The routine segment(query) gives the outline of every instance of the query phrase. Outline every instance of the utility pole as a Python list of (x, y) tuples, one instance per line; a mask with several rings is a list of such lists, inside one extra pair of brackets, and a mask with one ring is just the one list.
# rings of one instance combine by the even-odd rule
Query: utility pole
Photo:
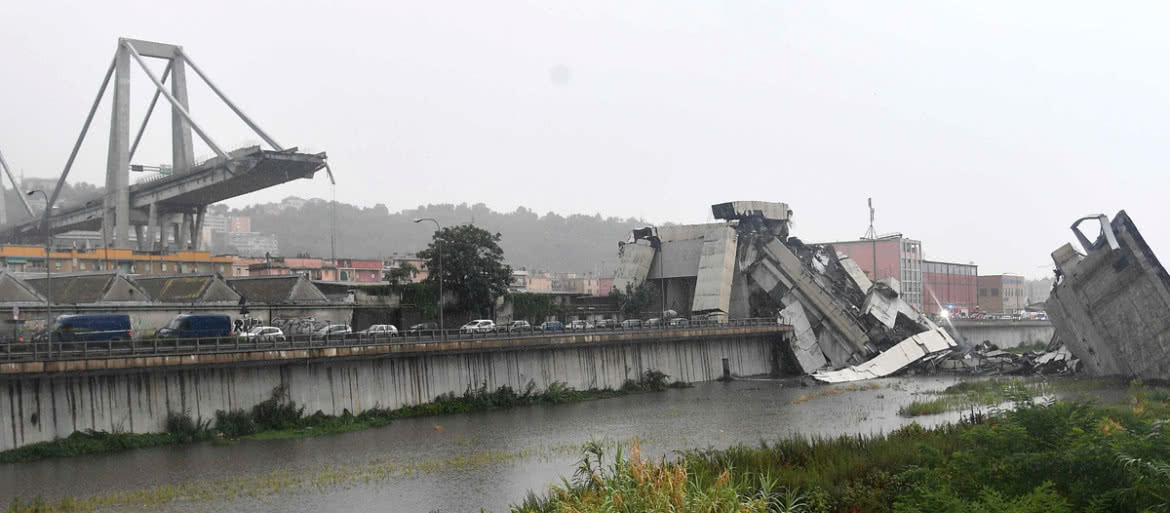
[[(49, 226), (49, 217), (50, 207), (47, 194), (41, 189), (26, 192), (26, 196), (30, 196), (37, 193), (41, 194), (44, 198), (46, 202), (44, 211), (42, 217), (42, 227), (46, 234), (45, 251), (46, 279), (46, 300), (45, 298), (46, 312), (47, 356), (51, 356), (52, 352), (53, 338), (52, 305), (52, 285), (51, 276), (52, 264), (51, 259), (52, 233)], [(34, 355), (35, 353), (36, 344), (34, 340)]]
[(876, 283), (878, 279), (877, 257), (876, 254), (877, 248), (876, 243), (877, 239), (874, 225), (875, 211), (873, 205), (872, 198), (868, 198), (869, 214), (869, 226), (865, 236), (862, 238), (869, 238), (871, 243), (873, 282)]

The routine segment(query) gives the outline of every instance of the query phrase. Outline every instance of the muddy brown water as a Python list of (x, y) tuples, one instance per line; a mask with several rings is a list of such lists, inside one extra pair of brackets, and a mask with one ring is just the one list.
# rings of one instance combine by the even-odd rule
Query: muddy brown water
[[(754, 380), (698, 384), (693, 388), (560, 405), (535, 406), (476, 413), (400, 420), (384, 427), (342, 434), (289, 440), (247, 441), (230, 445), (199, 444), (128, 451), (123, 453), (0, 465), (0, 505), (7, 505), (11, 497), (99, 496), (194, 483), (211, 496), (113, 507), (106, 511), (289, 511), (424, 512), (507, 511), (509, 504), (519, 503), (530, 490), (540, 493), (572, 473), (582, 441), (628, 442), (637, 438), (644, 457), (673, 457), (678, 450), (750, 444), (797, 435), (879, 434), (913, 422), (929, 426), (959, 419), (959, 412), (909, 419), (897, 415), (898, 408), (912, 401), (917, 393), (940, 390), (958, 381), (954, 376), (879, 379), (853, 387), (844, 385), (803, 387), (790, 381)], [(300, 476), (306, 481), (291, 485), (272, 484), (290, 476)], [(228, 488), (239, 484), (238, 496), (226, 498)]]

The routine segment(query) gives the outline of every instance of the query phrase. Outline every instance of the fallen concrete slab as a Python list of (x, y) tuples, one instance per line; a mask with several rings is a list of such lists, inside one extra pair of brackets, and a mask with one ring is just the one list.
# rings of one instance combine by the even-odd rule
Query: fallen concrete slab
[[(1088, 375), (1118, 375), (1164, 379), (1170, 372), (1170, 277), (1144, 240), (1130, 217), (1122, 210), (1110, 221), (1103, 215), (1082, 218), (1071, 226), (1086, 253), (1082, 254), (1066, 244), (1052, 253), (1057, 279), (1046, 305), (1046, 310), (1057, 334)], [(1085, 220), (1099, 220), (1101, 230), (1095, 241), (1091, 242), (1078, 227)]]
[(917, 334), (904, 340), (873, 358), (861, 364), (834, 371), (822, 371), (812, 374), (815, 379), (828, 383), (838, 383), (865, 380), (888, 376), (926, 358), (949, 352), (957, 347), (957, 343), (942, 329), (937, 327), (932, 330)]
[(779, 311), (779, 321), (783, 324), (791, 325), (793, 329), (793, 337), (789, 338), (790, 347), (803, 373), (808, 374), (816, 371), (826, 366), (828, 362), (818, 343), (817, 337), (813, 330), (800, 302), (795, 302)]

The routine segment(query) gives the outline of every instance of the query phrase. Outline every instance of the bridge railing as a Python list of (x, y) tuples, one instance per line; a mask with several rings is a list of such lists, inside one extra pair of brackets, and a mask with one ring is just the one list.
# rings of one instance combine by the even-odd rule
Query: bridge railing
[(457, 329), (439, 330), (407, 330), (394, 334), (353, 333), (332, 335), (299, 335), (272, 337), (238, 335), (223, 337), (177, 338), (162, 338), (156, 337), (128, 340), (75, 341), (54, 341), (51, 345), (45, 340), (26, 342), (11, 341), (0, 344), (0, 362), (53, 361), (135, 357), (174, 356), (197, 354), (341, 347), (354, 347), (389, 344), (435, 344), (454, 341), (531, 339), (586, 334), (647, 333), (696, 329), (728, 329), (744, 327), (778, 326), (776, 318), (747, 318), (743, 319), (692, 321), (623, 327), (619, 324), (575, 329), (568, 327), (548, 331), (537, 328), (509, 330), (505, 327), (490, 331), (481, 331)]

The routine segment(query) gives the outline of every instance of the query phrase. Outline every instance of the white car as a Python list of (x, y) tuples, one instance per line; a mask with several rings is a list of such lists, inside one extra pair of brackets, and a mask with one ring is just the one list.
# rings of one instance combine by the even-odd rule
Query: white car
[(281, 342), (285, 340), (285, 336), (283, 332), (280, 328), (268, 326), (257, 326), (242, 334), (241, 337), (248, 341), (274, 341)]
[(399, 335), (396, 326), (388, 324), (376, 324), (358, 332), (361, 335), (371, 335), (377, 337), (391, 337)]
[(460, 328), (460, 333), (492, 333), (496, 331), (496, 326), (493, 320), (473, 320), (466, 324)]

